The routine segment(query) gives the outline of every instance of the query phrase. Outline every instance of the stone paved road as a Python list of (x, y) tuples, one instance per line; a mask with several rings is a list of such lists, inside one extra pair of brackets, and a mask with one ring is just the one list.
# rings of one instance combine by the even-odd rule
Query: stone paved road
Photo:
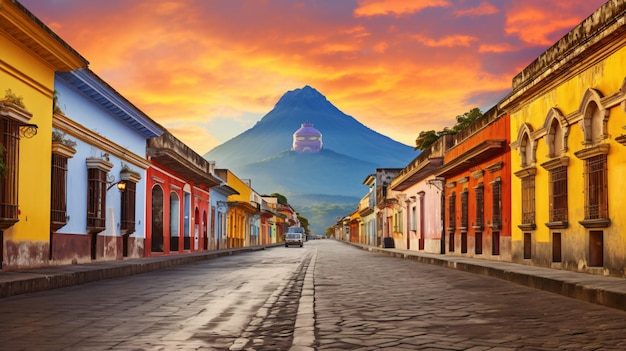
[(351, 350), (469, 350), (473, 351), (542, 350), (626, 350), (626, 312), (591, 304), (484, 276), (369, 252), (331, 240), (319, 240), (306, 243), (304, 248), (278, 248), (222, 258), (160, 271), (48, 291), (0, 299), (0, 350), (160, 350), (302, 351)]
[(51, 350), (84, 351), (113, 350), (119, 351), (220, 350), (235, 350), (251, 347), (257, 350), (287, 350), (292, 346), (302, 280), (312, 256), (313, 248), (281, 247), (221, 258), (123, 278), (105, 280), (71, 287), (0, 299), (0, 350), (46, 351)]
[(315, 287), (316, 350), (461, 350), (484, 351), (531, 350), (626, 350), (626, 312), (591, 304), (484, 276), (372, 253), (330, 240), (319, 240), (315, 267), (314, 283)]

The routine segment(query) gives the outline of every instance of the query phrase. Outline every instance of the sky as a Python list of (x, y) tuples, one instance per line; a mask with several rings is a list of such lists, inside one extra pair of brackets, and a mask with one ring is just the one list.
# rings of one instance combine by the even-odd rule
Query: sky
[(316, 89), (339, 109), (374, 130), (404, 144), (415, 147), (415, 140), (421, 131), (441, 129), (455, 125), (455, 117), (477, 107), (486, 112), (510, 91), (513, 77), (606, 1), (599, 0), (228, 0), (19, 0), (24, 6), (90, 62), (89, 68), (141, 110), (201, 155), (249, 129), (273, 108), (284, 93), (308, 85)]

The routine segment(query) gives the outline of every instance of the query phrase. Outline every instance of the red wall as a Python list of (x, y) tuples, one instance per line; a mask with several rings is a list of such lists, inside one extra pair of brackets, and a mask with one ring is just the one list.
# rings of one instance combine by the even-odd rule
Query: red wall
[[(209, 197), (209, 191), (186, 180), (182, 177), (155, 164), (156, 167), (150, 167), (147, 171), (146, 233), (145, 250), (145, 256), (200, 251), (211, 248), (207, 242), (208, 224), (203, 221), (205, 211), (207, 220), (210, 218)], [(163, 252), (152, 251), (153, 233), (153, 215), (159, 216), (159, 213), (153, 213), (153, 200), (152, 196), (154, 187), (160, 187), (163, 191), (163, 205), (161, 209), (163, 221)], [(173, 248), (170, 242), (170, 196), (173, 192), (178, 195), (180, 210), (178, 249)], [(185, 250), (184, 241), (184, 188), (187, 183), (190, 188), (190, 226), (189, 249)], [(196, 250), (194, 236), (197, 224), (198, 231), (198, 246)], [(196, 218), (196, 207), (198, 214)]]

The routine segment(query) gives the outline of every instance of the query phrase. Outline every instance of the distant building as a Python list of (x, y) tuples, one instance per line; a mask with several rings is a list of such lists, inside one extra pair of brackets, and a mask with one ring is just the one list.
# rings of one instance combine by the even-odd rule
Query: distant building
[(293, 143), (292, 150), (301, 153), (312, 153), (319, 152), (322, 148), (323, 145), (322, 140), (322, 136), (321, 132), (314, 128), (312, 124), (308, 123), (303, 123), (300, 128), (293, 135)]

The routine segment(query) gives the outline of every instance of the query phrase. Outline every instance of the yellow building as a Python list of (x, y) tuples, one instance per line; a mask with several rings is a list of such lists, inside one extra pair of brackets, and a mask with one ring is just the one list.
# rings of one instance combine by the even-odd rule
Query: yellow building
[(510, 113), (512, 180), (512, 258), (514, 262), (600, 274), (626, 276), (626, 217), (622, 214), (626, 205), (626, 198), (621, 193), (622, 177), (626, 170), (626, 112), (626, 27), (624, 23), (626, 0), (608, 2), (544, 53), (513, 79), (513, 91), (500, 102), (500, 108)]
[[(48, 263), (49, 257), (50, 219), (52, 121), (55, 72), (75, 70), (85, 66), (89, 63), (18, 3), (13, 1), (0, 1), (0, 96), (0, 141), (1, 147), (0, 178), (0, 234), (2, 242), (1, 261), (3, 270), (42, 266)], [(23, 107), (16, 106), (15, 102), (23, 102)]]
[(251, 235), (251, 229), (253, 226), (253, 216), (259, 213), (259, 208), (251, 202), (253, 192), (250, 186), (246, 182), (239, 178), (228, 169), (216, 169), (215, 172), (217, 176), (227, 182), (227, 184), (239, 193), (227, 197), (228, 205), (228, 223), (227, 238), (228, 248), (232, 248), (250, 246)]

